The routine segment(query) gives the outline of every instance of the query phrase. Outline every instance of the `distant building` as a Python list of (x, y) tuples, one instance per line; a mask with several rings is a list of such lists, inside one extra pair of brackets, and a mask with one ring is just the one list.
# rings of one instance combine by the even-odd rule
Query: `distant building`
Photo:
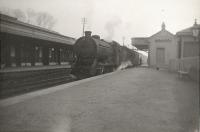
[(171, 71), (184, 71), (189, 74), (190, 77), (195, 80), (199, 80), (199, 62), (200, 50), (199, 52), (200, 44), (200, 24), (197, 24), (197, 22), (195, 19), (195, 23), (190, 27), (183, 30), (179, 31), (175, 35), (166, 30), (164, 22), (162, 25), (160, 31), (153, 35), (149, 37), (142, 37), (132, 38), (132, 45), (137, 47), (138, 49), (142, 50), (147, 48), (148, 46), (148, 62), (149, 66), (159, 68), (167, 68)]
[(141, 50), (148, 51), (148, 62), (149, 66), (153, 67), (164, 68), (168, 68), (168, 66), (170, 62), (171, 59), (176, 59), (178, 56), (178, 49), (177, 40), (176, 36), (165, 29), (165, 25), (166, 24), (162, 23), (161, 30), (155, 34), (149, 37), (140, 37), (132, 38), (132, 45), (136, 47)]
[(148, 37), (136, 37), (131, 39), (132, 45), (136, 47), (137, 49), (145, 51), (148, 51), (149, 47), (149, 44)]
[(200, 46), (199, 48), (200, 42), (200, 24), (197, 24), (196, 20), (193, 26), (180, 31), (176, 33), (176, 34), (178, 38), (178, 46), (179, 52), (178, 57), (181, 59), (187, 57), (192, 57), (199, 56), (199, 50)]
[(149, 65), (153, 67), (162, 68), (168, 68), (169, 64), (171, 59), (176, 59), (178, 56), (178, 50), (177, 39), (175, 35), (166, 30), (164, 22), (163, 24), (162, 22), (161, 31), (158, 32), (150, 37), (149, 38)]

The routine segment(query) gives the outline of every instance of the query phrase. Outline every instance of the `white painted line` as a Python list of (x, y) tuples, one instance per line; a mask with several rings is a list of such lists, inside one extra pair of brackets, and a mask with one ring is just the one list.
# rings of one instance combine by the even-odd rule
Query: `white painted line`
[(92, 77), (85, 79), (81, 80), (68, 83), (52, 87), (36, 91), (32, 92), (17, 96), (8, 98), (6, 99), (0, 100), (0, 107), (3, 107), (16, 104), (27, 100), (30, 99), (40, 96), (48, 94), (61, 90), (69, 88), (73, 86), (78, 85), (82, 83), (88, 82), (94, 80), (105, 77), (106, 76), (110, 75), (114, 73), (115, 73), (117, 72), (113, 72), (109, 73), (93, 77)]

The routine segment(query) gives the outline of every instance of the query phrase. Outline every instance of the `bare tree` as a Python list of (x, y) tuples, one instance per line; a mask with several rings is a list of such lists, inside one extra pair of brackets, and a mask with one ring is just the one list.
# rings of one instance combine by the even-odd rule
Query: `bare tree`
[(37, 17), (37, 13), (32, 9), (31, 10), (30, 8), (26, 10), (27, 22), (27, 23), (37, 25), (36, 21)]
[(0, 7), (0, 12), (6, 15), (14, 17), (21, 21), (31, 24), (39, 26), (44, 28), (51, 29), (53, 28), (56, 22), (55, 18), (46, 12), (36, 12), (32, 9), (30, 9), (30, 8), (25, 11), (18, 9), (1, 8)]
[(18, 9), (14, 9), (16, 10), (13, 10), (13, 16), (17, 18), (17, 19), (22, 21), (25, 22), (26, 22), (27, 18), (26, 19), (26, 15), (22, 10)]
[(55, 21), (54, 17), (49, 14), (44, 12), (41, 12), (37, 14), (37, 18), (36, 21), (38, 26), (44, 27), (48, 29), (52, 29), (52, 28), (54, 25), (56, 21)]
[(0, 9), (0, 13), (10, 16), (13, 16), (11, 12), (12, 12), (11, 9), (5, 7), (1, 7)]

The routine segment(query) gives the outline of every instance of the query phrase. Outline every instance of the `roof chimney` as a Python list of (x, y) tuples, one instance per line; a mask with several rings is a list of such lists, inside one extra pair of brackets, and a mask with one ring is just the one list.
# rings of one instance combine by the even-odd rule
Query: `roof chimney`
[(193, 26), (197, 26), (197, 20), (196, 18)]
[(91, 37), (91, 33), (93, 32), (90, 31), (85, 31), (85, 36), (87, 37)]
[(165, 30), (165, 26), (166, 28), (164, 21), (162, 24), (162, 30)]

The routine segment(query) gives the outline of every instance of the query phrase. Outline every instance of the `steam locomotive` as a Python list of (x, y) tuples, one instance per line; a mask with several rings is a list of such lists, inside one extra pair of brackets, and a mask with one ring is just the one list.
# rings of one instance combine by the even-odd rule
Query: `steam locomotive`
[(139, 54), (135, 51), (128, 48), (124, 46), (119, 46), (121, 45), (114, 41), (110, 42), (107, 42), (103, 40), (97, 35), (95, 35), (91, 36), (91, 31), (86, 31), (84, 36), (78, 39), (75, 43), (73, 47), (73, 49), (76, 55), (76, 60), (73, 67), (72, 72), (74, 75), (78, 76), (83, 75), (86, 77), (88, 77), (106, 73), (111, 72), (117, 69), (120, 69), (132, 66), (136, 66), (140, 64), (139, 58)]

